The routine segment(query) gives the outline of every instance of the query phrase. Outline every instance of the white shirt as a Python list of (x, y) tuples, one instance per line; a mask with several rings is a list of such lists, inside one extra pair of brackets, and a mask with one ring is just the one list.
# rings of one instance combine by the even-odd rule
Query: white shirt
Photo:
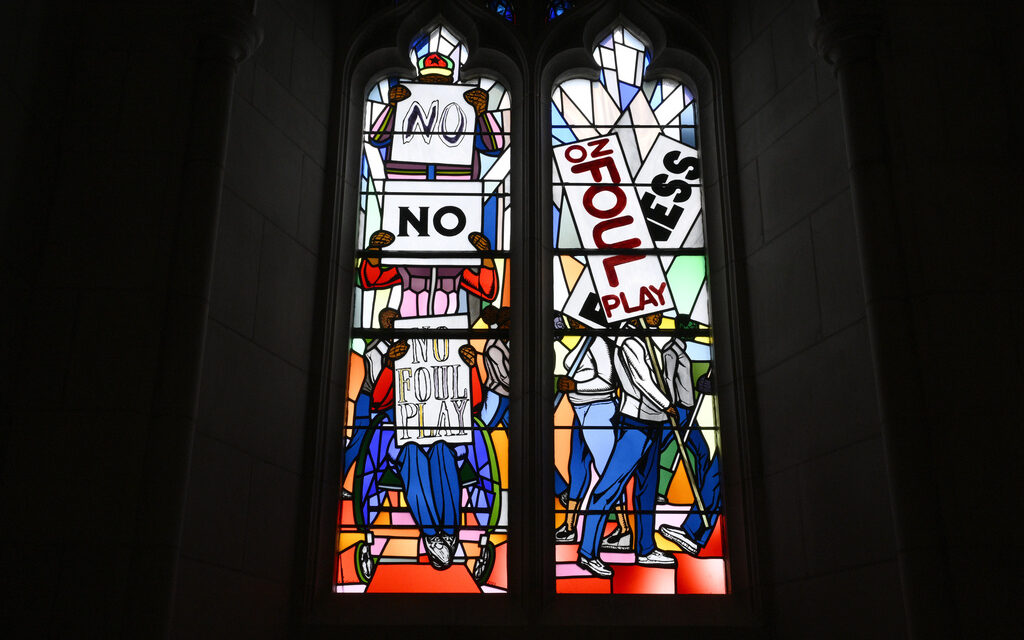
[(486, 342), (484, 352), (484, 365), (487, 376), (485, 387), (503, 396), (509, 396), (510, 379), (509, 362), (509, 346), (504, 340), (492, 338)]
[(361, 393), (372, 394), (375, 385), (383, 370), (387, 352), (390, 345), (383, 340), (378, 339), (370, 343), (367, 348), (364, 355), (365, 376), (361, 389)]
[(595, 336), (589, 348), (583, 352), (583, 347), (587, 340), (583, 337), (567, 355), (564, 362), (567, 372), (579, 357), (580, 362), (574, 374), (570, 376), (576, 382), (576, 389), (567, 393), (571, 405), (578, 405), (602, 401), (613, 400), (615, 388), (615, 376), (610, 343), (606, 338)]
[(669, 384), (669, 388), (672, 394), (673, 401), (686, 408), (691, 408), (694, 404), (694, 397), (692, 375), (692, 363), (685, 351), (685, 343), (677, 338), (673, 338), (663, 351), (665, 377)]
[(660, 390), (656, 381), (650, 356), (641, 338), (637, 336), (618, 337), (614, 363), (615, 372), (618, 377), (622, 393), (619, 410), (622, 414), (637, 419), (655, 422), (665, 422), (668, 418), (665, 411), (671, 404), (669, 398)]

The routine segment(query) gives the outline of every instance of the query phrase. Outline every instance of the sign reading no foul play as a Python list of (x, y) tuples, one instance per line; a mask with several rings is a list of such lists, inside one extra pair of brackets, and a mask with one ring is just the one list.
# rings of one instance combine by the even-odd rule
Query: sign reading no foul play
[(475, 251), (468, 238), (470, 232), (481, 232), (483, 205), (482, 184), (478, 181), (465, 182), (455, 181), (402, 181), (388, 180), (385, 185), (381, 228), (395, 234), (395, 241), (383, 250), (385, 262), (390, 265), (438, 265), (440, 259), (387, 256), (388, 252), (403, 251), (432, 252), (445, 255), (442, 263), (446, 266), (471, 266), (480, 264), (480, 258), (455, 258), (448, 255), (453, 251)]
[[(414, 338), (408, 340), (410, 347), (407, 353), (394, 364), (396, 439), (398, 446), (411, 442), (428, 446), (438, 441), (454, 444), (463, 444), (472, 442), (472, 431), (470, 369), (461, 358), (458, 349), (469, 342), (464, 339), (432, 338)], [(395, 329), (424, 328), (468, 329), (468, 318), (462, 315), (395, 319), (394, 324)]]
[[(554, 148), (557, 167), (569, 201), (572, 215), (585, 248), (606, 250), (648, 248), (654, 247), (634, 186), (630, 182), (629, 173), (617, 136), (609, 135), (560, 146)], [(674, 308), (661, 261), (655, 256), (641, 255), (590, 256), (588, 264), (607, 322), (615, 322)]]
[(397, 103), (391, 154), (391, 161), (430, 164), (438, 164), (468, 166), (472, 163), (476, 117), (474, 108), (466, 101), (463, 94), (475, 86), (469, 85), (451, 85), (403, 83), (412, 93), (409, 97)]

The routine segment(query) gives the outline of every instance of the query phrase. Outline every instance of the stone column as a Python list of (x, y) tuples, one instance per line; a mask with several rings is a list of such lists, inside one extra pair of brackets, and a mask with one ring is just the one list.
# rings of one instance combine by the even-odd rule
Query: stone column
[(892, 185), (892, 166), (880, 44), (884, 42), (884, 22), (880, 14), (853, 2), (846, 11), (839, 2), (816, 23), (813, 38), (818, 51), (834, 68), (843, 112), (853, 206), (857, 229), (867, 316), (889, 481), (905, 612), (910, 637), (920, 638), (957, 637), (955, 617), (934, 472), (935, 435), (929, 427), (923, 410), (925, 397), (911, 312), (905, 255), (907, 239), (902, 233)]
[(131, 604), (126, 623), (128, 637), (162, 637), (168, 634), (173, 605), (196, 418), (209, 306), (211, 280), (236, 69), (259, 45), (263, 33), (251, 11), (228, 2), (197, 3), (189, 18), (188, 35), (194, 38), (194, 66), (189, 129), (185, 142), (179, 203), (168, 278), (166, 305), (161, 333), (160, 363), (151, 415), (135, 556), (131, 568)]

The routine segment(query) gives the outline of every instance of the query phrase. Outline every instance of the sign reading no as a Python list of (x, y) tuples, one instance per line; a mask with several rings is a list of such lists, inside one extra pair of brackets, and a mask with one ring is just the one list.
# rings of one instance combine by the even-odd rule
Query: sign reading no
[(475, 124), (476, 120), (474, 108), (466, 102), (463, 94), (474, 87), (470, 85), (448, 85), (403, 83), (411, 92), (411, 96), (397, 103), (393, 138), (390, 160), (401, 162), (468, 166), (472, 164)]
[(481, 231), (483, 212), (482, 184), (478, 181), (404, 181), (388, 180), (385, 184), (381, 228), (395, 234), (395, 241), (383, 250), (386, 265), (437, 265), (440, 259), (432, 258), (387, 256), (389, 252), (412, 251), (444, 254), (443, 265), (448, 266), (471, 266), (480, 264), (480, 258), (458, 258), (447, 255), (454, 251), (475, 251), (468, 239), (469, 233)]

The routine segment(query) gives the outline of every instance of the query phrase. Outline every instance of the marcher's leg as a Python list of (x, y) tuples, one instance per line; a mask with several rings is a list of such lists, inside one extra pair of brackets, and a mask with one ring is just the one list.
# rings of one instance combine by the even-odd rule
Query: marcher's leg
[(598, 481), (586, 506), (587, 515), (584, 520), (583, 533), (579, 553), (586, 558), (593, 558), (597, 556), (600, 539), (603, 532), (605, 520), (610, 507), (622, 492), (625, 485), (649, 443), (649, 439), (642, 431), (634, 429), (622, 429), (619, 434), (604, 473)]
[(695, 512), (689, 514), (683, 523), (682, 527), (690, 538), (702, 547), (706, 544), (712, 533), (718, 518), (722, 500), (721, 495), (719, 459), (717, 455), (712, 458), (703, 432), (699, 430), (693, 430), (687, 442), (687, 447), (693, 454), (695, 458), (698, 477), (694, 489), (700, 497), (708, 517), (709, 526), (705, 527), (700, 514)]
[(585, 442), (579, 419), (574, 415), (573, 428), (571, 432), (569, 456), (569, 500), (579, 501), (584, 497), (590, 483), (590, 471), (592, 456)]
[(432, 511), (435, 516), (434, 524), (444, 533), (454, 535), (460, 523), (460, 509), (461, 487), (459, 482), (458, 469), (455, 457), (451, 447), (441, 440), (432, 445), (428, 454), (430, 467), (432, 507)]
[(656, 445), (661, 435), (658, 431), (647, 432), (648, 437), (635, 472), (636, 482), (634, 489), (634, 505), (636, 509), (637, 536), (636, 547), (638, 556), (647, 555), (656, 549), (654, 538), (654, 511), (656, 503), (658, 480), (658, 461), (660, 450)]
[(414, 520), (421, 529), (424, 535), (431, 536), (437, 533), (435, 514), (433, 512), (433, 500), (430, 494), (432, 481), (429, 462), (427, 456), (418, 445), (411, 443), (403, 446), (400, 451), (397, 458), (399, 473), (402, 479), (409, 508)]

